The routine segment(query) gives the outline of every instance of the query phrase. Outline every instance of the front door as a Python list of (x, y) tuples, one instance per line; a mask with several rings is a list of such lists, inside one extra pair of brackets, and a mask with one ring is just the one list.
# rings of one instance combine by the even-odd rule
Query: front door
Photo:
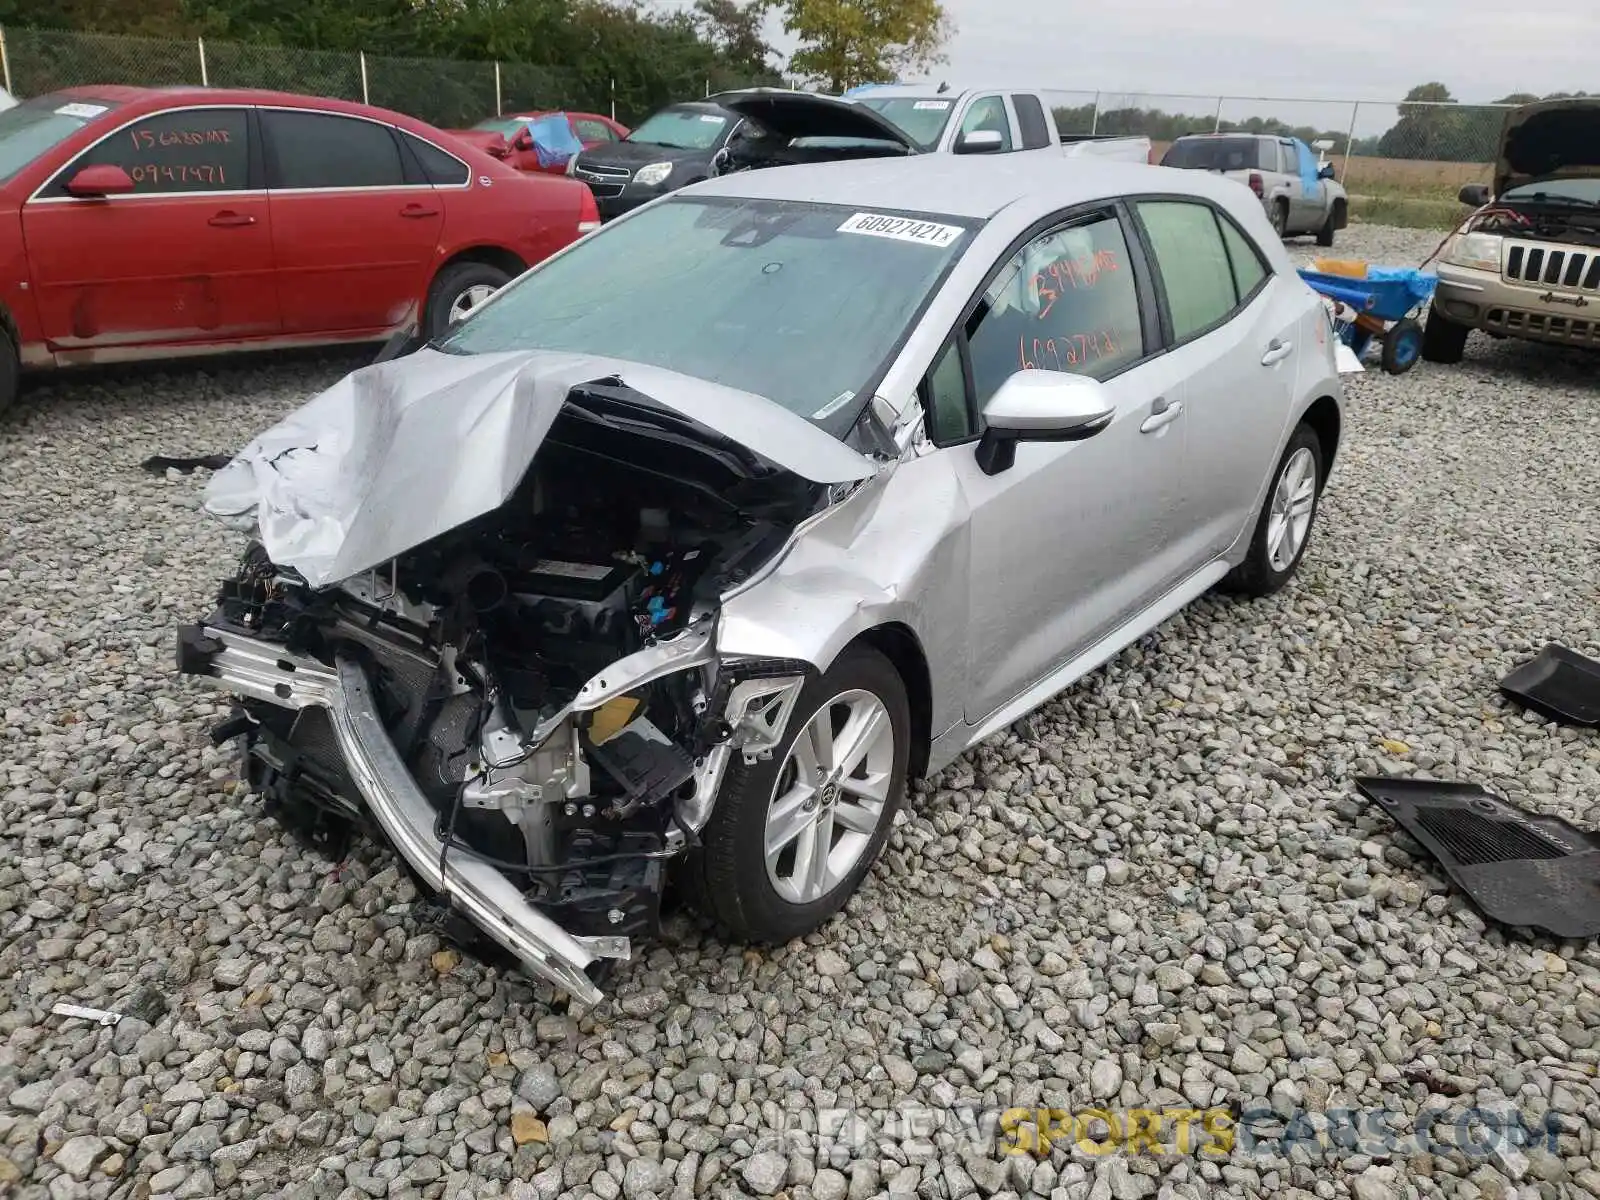
[[(1152, 354), (1160, 338), (1141, 301), (1137, 262), (1114, 209), (1077, 217), (1036, 237), (1005, 264), (931, 371), (922, 389), (931, 433), (956, 478), (969, 508), (968, 722), (977, 723), (1156, 598), (1180, 577), (1179, 540), (1186, 462), (1183, 381)], [(1011, 374), (1029, 368), (1087, 375), (1103, 380), (1117, 413), (1109, 428), (1080, 443), (1025, 443), (1017, 447), (1015, 465), (990, 477), (977, 465), (972, 438), (981, 431), (981, 409)]]
[[(149, 344), (207, 343), (271, 336), (280, 329), (269, 206), (259, 181), (251, 178), (249, 109), (236, 107), (174, 109), (133, 121), (80, 154), (22, 207), (22, 231), (44, 336), (54, 351), (67, 352)], [(96, 198), (73, 197), (67, 186), (78, 172), (95, 164), (121, 167), (133, 181), (132, 193)]]
[(302, 110), (261, 108), (260, 115), (277, 265), (278, 293), (286, 331), (300, 334), (373, 332), (396, 328), (418, 313), (432, 273), (443, 224), (443, 202), (429, 183), (417, 180), (402, 156), (399, 137), (388, 125), (363, 118)]
[(1153, 200), (1135, 204), (1162, 282), (1175, 347), (1166, 358), (1188, 380), (1186, 408), (1194, 476), (1188, 502), (1191, 529), (1206, 558), (1220, 555), (1255, 520), (1258, 497), (1285, 433), (1295, 382), (1303, 306), (1285, 302), (1284, 290), (1299, 284), (1276, 276), (1250, 237), (1224, 213), (1199, 201)]

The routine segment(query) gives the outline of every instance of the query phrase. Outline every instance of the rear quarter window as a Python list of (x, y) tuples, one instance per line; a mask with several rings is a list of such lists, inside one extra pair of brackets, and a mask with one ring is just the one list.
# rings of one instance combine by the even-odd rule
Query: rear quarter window
[(437, 186), (463, 186), (470, 180), (470, 169), (459, 159), (424, 139), (402, 131), (402, 137), (419, 164), (427, 181)]

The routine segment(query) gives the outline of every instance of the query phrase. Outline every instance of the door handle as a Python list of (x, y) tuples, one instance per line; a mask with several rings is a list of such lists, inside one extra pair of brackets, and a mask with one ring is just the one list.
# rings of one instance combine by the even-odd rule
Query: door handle
[(416, 219), (430, 217), (438, 214), (440, 210), (436, 207), (431, 207), (416, 203), (411, 203), (402, 208), (398, 214), (405, 218)]
[(1154, 433), (1178, 418), (1183, 413), (1183, 405), (1181, 401), (1169, 401), (1163, 396), (1152, 403), (1151, 414), (1140, 426), (1140, 433)]
[(253, 225), (257, 221), (253, 215), (243, 214), (230, 210), (223, 210), (209, 218), (208, 224), (219, 227), (237, 227)]
[(1269, 344), (1261, 360), (1262, 365), (1271, 366), (1285, 359), (1292, 353), (1293, 343), (1274, 338)]

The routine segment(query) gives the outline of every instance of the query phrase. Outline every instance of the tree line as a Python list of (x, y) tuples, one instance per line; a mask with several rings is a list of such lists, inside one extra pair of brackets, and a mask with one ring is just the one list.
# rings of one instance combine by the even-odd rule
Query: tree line
[[(783, 86), (785, 70), (834, 94), (856, 84), (891, 81), (936, 67), (954, 30), (939, 0), (700, 0), (664, 9), (648, 8), (642, 0), (0, 0), (0, 25), (177, 39), (196, 38), (317, 51), (513, 64), (504, 74), (506, 107), (558, 106), (609, 111), (632, 123), (665, 104), (720, 90), (750, 86)], [(1493, 155), (1503, 117), (1496, 111), (1459, 105), (1446, 85), (1432, 81), (1409, 89), (1394, 125), (1378, 136), (1358, 138), (1348, 149), (1355, 155), (1447, 161), (1485, 161)], [(1216, 129), (1216, 114), (1186, 114), (1133, 106), (1099, 110), (1086, 105), (1055, 108), (1057, 124), (1066, 131), (1143, 135), (1159, 142)], [(463, 115), (486, 104), (479, 90), (437, 67), (373, 101), (433, 119), (442, 105)], [(307, 56), (276, 79), (263, 61), (258, 86), (349, 95), (348, 62), (324, 61), (327, 81), (319, 80), (316, 56)], [(1331, 141), (1335, 156), (1346, 152), (1347, 129), (1320, 129), (1267, 116), (1223, 123), (1226, 130)], [(764, 20), (774, 11), (797, 46), (786, 65), (764, 38)], [(1569, 94), (1513, 93), (1495, 103), (1520, 104)]]
[[(951, 29), (939, 0), (702, 0), (658, 10), (639, 0), (0, 0), (0, 26), (193, 41), (197, 38), (314, 51), (515, 64), (516, 91), (538, 94), (505, 96), (507, 106), (555, 106), (616, 112), (623, 121), (637, 121), (665, 103), (736, 87), (784, 85), (778, 56), (762, 35), (766, 16), (775, 12), (797, 45), (786, 68), (830, 91), (938, 63)], [(280, 84), (269, 78), (257, 84), (316, 92), (320, 68), (328, 77), (321, 90), (348, 95), (347, 68), (325, 56), (302, 55), (294, 79)], [(436, 86), (464, 93), (406, 109), (421, 115), (482, 102), (447, 69), (437, 69)], [(272, 75), (272, 62), (239, 62), (240, 70)], [(427, 100), (428, 81), (419, 79), (417, 100)], [(386, 107), (404, 107), (399, 96), (385, 99)]]

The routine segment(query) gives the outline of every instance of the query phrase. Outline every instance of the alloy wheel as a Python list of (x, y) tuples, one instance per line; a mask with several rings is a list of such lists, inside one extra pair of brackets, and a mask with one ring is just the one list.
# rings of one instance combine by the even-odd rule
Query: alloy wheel
[(820, 900), (850, 875), (873, 840), (887, 804), (895, 763), (894, 725), (885, 706), (877, 696), (861, 689), (839, 694), (818, 708), (793, 742), (778, 775), (763, 831), (763, 847), (769, 881), (781, 898), (796, 905)]
[(1315, 456), (1311, 449), (1302, 446), (1286, 462), (1274, 488), (1266, 531), (1266, 543), (1269, 563), (1275, 572), (1286, 572), (1295, 562), (1308, 537), (1317, 498), (1317, 470)]
[(494, 295), (498, 289), (489, 284), (475, 284), (465, 289), (456, 297), (449, 310), (449, 323), (453, 325), (461, 320)]

